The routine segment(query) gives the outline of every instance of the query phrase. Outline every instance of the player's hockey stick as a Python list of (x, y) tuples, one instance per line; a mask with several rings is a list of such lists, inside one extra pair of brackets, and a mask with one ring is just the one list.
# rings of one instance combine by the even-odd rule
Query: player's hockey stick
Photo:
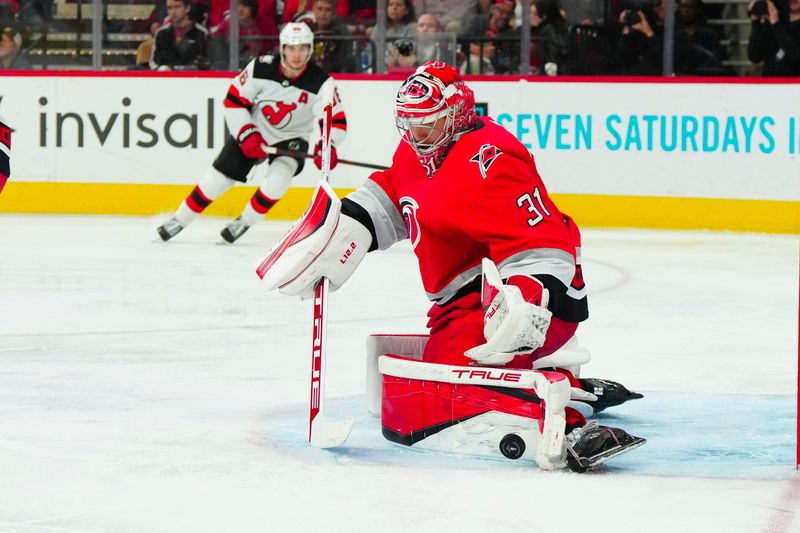
[[(297, 158), (313, 159), (314, 155), (301, 152), (288, 150), (271, 146), (269, 146), (264, 150), (268, 154), (287, 156)], [(339, 163), (360, 167), (378, 170), (386, 170), (387, 167), (370, 163), (366, 163), (343, 159), (337, 159)]]
[[(309, 413), (308, 421), (309, 427), (308, 439), (312, 446), (323, 448), (329, 448), (341, 445), (348, 437), (353, 426), (353, 419), (338, 421), (327, 419), (324, 414), (325, 368), (327, 357), (327, 322), (326, 318), (328, 283), (328, 278), (323, 278), (314, 286), (314, 312), (312, 354), (310, 380)], [(322, 143), (322, 172), (321, 179), (326, 182), (329, 180), (330, 164), (330, 135), (333, 100), (333, 90), (323, 93), (326, 103), (323, 120)]]

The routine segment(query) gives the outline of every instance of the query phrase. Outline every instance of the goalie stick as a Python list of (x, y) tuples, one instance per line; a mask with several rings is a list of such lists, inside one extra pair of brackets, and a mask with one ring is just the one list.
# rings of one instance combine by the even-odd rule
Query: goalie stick
[[(314, 311), (309, 403), (308, 428), (309, 443), (313, 446), (323, 448), (338, 447), (347, 439), (353, 426), (353, 419), (337, 421), (326, 418), (324, 412), (325, 382), (325, 368), (327, 357), (327, 308), (328, 278), (321, 278), (314, 287)], [(323, 96), (325, 100), (322, 134), (322, 159), (321, 180), (328, 183), (330, 170), (330, 133), (334, 93), (326, 90)]]
[[(271, 146), (269, 146), (264, 150), (267, 154), (271, 154), (299, 158), (313, 159), (314, 155), (302, 152), (283, 149)], [(343, 159), (337, 159), (339, 163), (360, 167), (378, 170), (387, 170), (385, 166), (368, 163), (359, 162)]]

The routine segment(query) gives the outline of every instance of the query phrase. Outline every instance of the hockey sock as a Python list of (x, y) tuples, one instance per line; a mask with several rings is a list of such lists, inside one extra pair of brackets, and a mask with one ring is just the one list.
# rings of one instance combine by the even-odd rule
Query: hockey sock
[(286, 193), (292, 178), (299, 166), (295, 159), (287, 157), (277, 157), (269, 164), (263, 182), (253, 195), (241, 214), (240, 218), (246, 225), (251, 226), (261, 220), (264, 216)]
[(257, 189), (254, 195), (253, 195), (243, 211), (240, 218), (246, 225), (251, 226), (261, 220), (264, 216), (278, 201), (277, 199), (270, 198), (263, 193), (261, 189)]
[(194, 220), (214, 201), (234, 185), (235, 181), (228, 178), (214, 168), (212, 168), (200, 181), (182, 203), (175, 214), (175, 218), (185, 227)]

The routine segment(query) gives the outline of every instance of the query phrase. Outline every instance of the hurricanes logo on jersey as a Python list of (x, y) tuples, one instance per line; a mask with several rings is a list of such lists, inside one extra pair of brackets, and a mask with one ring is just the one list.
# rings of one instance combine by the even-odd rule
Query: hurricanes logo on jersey
[(297, 108), (297, 103), (292, 103), (288, 104), (283, 102), (277, 101), (261, 103), (261, 111), (264, 116), (271, 125), (279, 129), (288, 125), (291, 120), (291, 112)]
[(484, 144), (474, 156), (470, 158), (470, 161), (478, 164), (482, 176), (485, 180), (489, 168), (501, 153), (503, 152), (495, 146), (488, 144)]
[(417, 217), (418, 204), (412, 197), (404, 197), (400, 199), (401, 214), (410, 240), (413, 248), (415, 248), (419, 242), (421, 235), (419, 223)]

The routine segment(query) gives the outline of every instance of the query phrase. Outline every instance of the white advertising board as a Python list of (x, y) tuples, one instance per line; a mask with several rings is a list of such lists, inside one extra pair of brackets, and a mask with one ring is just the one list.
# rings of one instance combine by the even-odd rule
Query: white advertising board
[[(490, 81), (471, 81), (478, 103), (531, 149), (550, 191), (558, 193), (784, 200), (800, 200), (800, 83), (724, 83), (534, 82), (522, 80)], [(0, 84), (0, 113), (16, 131), (13, 138), (13, 181), (43, 182), (194, 184), (208, 167), (226, 139), (222, 102), (228, 86), (228, 77), (160, 77), (141, 76), (5, 76)], [(399, 80), (348, 79), (337, 81), (348, 114), (348, 138), (338, 151), (341, 158), (387, 165), (398, 139), (392, 116), (393, 99)], [(342, 165), (333, 173), (336, 187), (358, 187), (370, 171)], [(293, 185), (310, 187), (317, 178), (310, 164)]]

